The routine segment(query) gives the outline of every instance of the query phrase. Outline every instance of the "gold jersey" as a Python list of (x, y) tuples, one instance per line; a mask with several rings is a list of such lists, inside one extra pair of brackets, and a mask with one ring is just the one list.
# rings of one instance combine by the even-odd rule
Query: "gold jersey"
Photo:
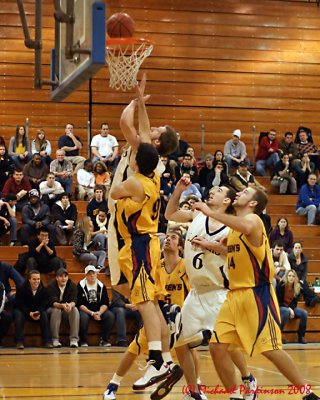
[(229, 285), (230, 290), (259, 287), (268, 284), (272, 284), (272, 279), (274, 275), (274, 267), (268, 238), (262, 221), (260, 220), (263, 232), (263, 238), (261, 246), (256, 247), (251, 244), (243, 233), (231, 230), (228, 236), (227, 245), (227, 261)]

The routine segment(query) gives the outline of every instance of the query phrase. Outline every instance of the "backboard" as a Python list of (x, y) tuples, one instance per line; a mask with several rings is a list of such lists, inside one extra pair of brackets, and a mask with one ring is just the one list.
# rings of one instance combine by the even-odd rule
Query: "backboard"
[(106, 57), (106, 7), (104, 1), (90, 0), (59, 0), (60, 4), (60, 9), (55, 8), (55, 47), (52, 51), (51, 56), (51, 80), (58, 83), (51, 88), (51, 99), (54, 101), (61, 101), (65, 98), (84, 82), (94, 75), (97, 71), (105, 65)]

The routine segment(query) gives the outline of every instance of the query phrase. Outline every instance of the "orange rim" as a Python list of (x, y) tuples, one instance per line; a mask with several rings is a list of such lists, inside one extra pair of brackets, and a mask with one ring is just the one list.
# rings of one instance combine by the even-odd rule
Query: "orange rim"
[(108, 48), (119, 45), (124, 45), (137, 44), (144, 43), (152, 45), (153, 43), (150, 41), (146, 39), (140, 38), (135, 38), (131, 37), (125, 38), (120, 37), (122, 38), (107, 38), (106, 43), (106, 47)]

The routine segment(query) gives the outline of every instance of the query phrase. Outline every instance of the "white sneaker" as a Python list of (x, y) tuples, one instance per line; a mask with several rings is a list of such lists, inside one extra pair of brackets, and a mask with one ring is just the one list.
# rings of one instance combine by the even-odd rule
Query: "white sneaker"
[(70, 342), (70, 347), (73, 348), (78, 348), (78, 340), (76, 339), (71, 339)]
[(106, 391), (105, 391), (103, 396), (103, 400), (116, 400), (116, 392), (118, 388), (118, 385), (115, 384), (110, 382), (107, 387)]
[(86, 342), (84, 342), (79, 345), (82, 347), (88, 347), (88, 343)]
[(169, 365), (165, 363), (164, 362), (159, 370), (158, 370), (153, 366), (154, 362), (152, 359), (150, 362), (149, 360), (145, 368), (146, 370), (144, 376), (137, 380), (132, 386), (133, 390), (142, 390), (164, 379), (170, 372)]
[(253, 375), (251, 373), (248, 379), (242, 379), (243, 383), (245, 387), (244, 400), (257, 400), (258, 398), (257, 390), (258, 384), (257, 386), (257, 381)]
[(61, 348), (62, 346), (62, 345), (58, 339), (53, 339), (53, 342), (52, 343), (54, 348)]
[(168, 395), (172, 389), (175, 384), (180, 380), (183, 375), (183, 371), (180, 366), (173, 363), (172, 362), (169, 366), (170, 373), (163, 380), (152, 393), (150, 396), (150, 400), (160, 400)]

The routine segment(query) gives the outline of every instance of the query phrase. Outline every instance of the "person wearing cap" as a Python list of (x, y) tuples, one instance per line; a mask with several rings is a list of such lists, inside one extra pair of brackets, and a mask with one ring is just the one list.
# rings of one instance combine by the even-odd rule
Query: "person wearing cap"
[(176, 181), (180, 180), (184, 173), (188, 173), (190, 175), (191, 183), (196, 185), (200, 188), (198, 181), (198, 171), (196, 166), (194, 166), (193, 161), (193, 156), (187, 153), (183, 156), (183, 159), (180, 165), (178, 165), (175, 171)]
[(277, 133), (275, 129), (271, 129), (266, 135), (262, 137), (260, 141), (256, 158), (256, 163), (255, 168), (257, 173), (261, 176), (267, 176), (266, 168), (271, 168), (272, 170), (280, 159), (278, 154), (279, 148), (279, 142), (276, 138)]
[(17, 231), (16, 210), (17, 196), (12, 193), (8, 193), (7, 196), (0, 200), (0, 237), (10, 231), (10, 246), (14, 246), (17, 240)]
[(36, 233), (39, 228), (46, 227), (49, 233), (51, 241), (54, 243), (55, 239), (55, 229), (53, 225), (51, 225), (51, 217), (50, 210), (48, 206), (40, 202), (40, 195), (37, 189), (32, 189), (29, 193), (29, 203), (24, 206), (22, 210), (22, 222), (23, 224), (20, 230), (20, 240), (22, 245), (28, 245)]
[(97, 275), (98, 270), (92, 265), (88, 265), (85, 269), (85, 278), (78, 283), (78, 297), (77, 306), (80, 312), (80, 347), (88, 347), (88, 328), (90, 320), (94, 320), (101, 324), (101, 337), (99, 345), (105, 347), (110, 347), (109, 338), (111, 331), (115, 321), (115, 316), (109, 309), (109, 299), (106, 287), (98, 278)]
[(17, 202), (16, 207), (17, 211), (21, 211), (24, 205), (28, 202), (28, 198), (27, 194), (32, 188), (30, 183), (28, 179), (24, 177), (23, 171), (19, 168), (15, 168), (12, 177), (8, 178), (2, 190), (1, 197), (6, 197), (10, 193), (14, 193), (17, 197)]
[(247, 158), (246, 146), (244, 142), (240, 140), (241, 136), (241, 132), (239, 128), (233, 131), (232, 138), (225, 143), (224, 149), (224, 153), (225, 159), (228, 165), (228, 169), (230, 176), (233, 168), (237, 168), (239, 164), (243, 161), (249, 166), (250, 162)]
[(213, 171), (214, 167), (213, 164), (214, 160), (214, 156), (211, 154), (207, 154), (205, 157), (205, 165), (200, 169), (199, 176), (199, 184), (201, 188), (202, 192), (204, 191), (207, 183), (207, 177), (209, 173)]
[(253, 174), (249, 171), (248, 167), (245, 162), (240, 162), (239, 166), (234, 175), (230, 178), (230, 182), (237, 192), (243, 191), (246, 188), (250, 186), (254, 186), (266, 192), (266, 188), (257, 181)]
[(51, 213), (56, 231), (56, 239), (59, 245), (65, 245), (69, 244), (77, 219), (78, 214), (76, 204), (71, 203), (70, 199), (71, 195), (65, 192), (64, 192), (59, 196), (60, 198), (52, 207)]
[(77, 286), (69, 277), (68, 271), (64, 268), (59, 268), (56, 273), (56, 277), (48, 284), (47, 288), (49, 295), (49, 301), (50, 307), (48, 311), (50, 315), (50, 326), (53, 342), (53, 347), (58, 348), (62, 346), (59, 337), (60, 326), (62, 320), (68, 321), (70, 329), (69, 339), (70, 337), (70, 347), (74, 348), (78, 348), (80, 318), (78, 308), (76, 307), (77, 299)]

